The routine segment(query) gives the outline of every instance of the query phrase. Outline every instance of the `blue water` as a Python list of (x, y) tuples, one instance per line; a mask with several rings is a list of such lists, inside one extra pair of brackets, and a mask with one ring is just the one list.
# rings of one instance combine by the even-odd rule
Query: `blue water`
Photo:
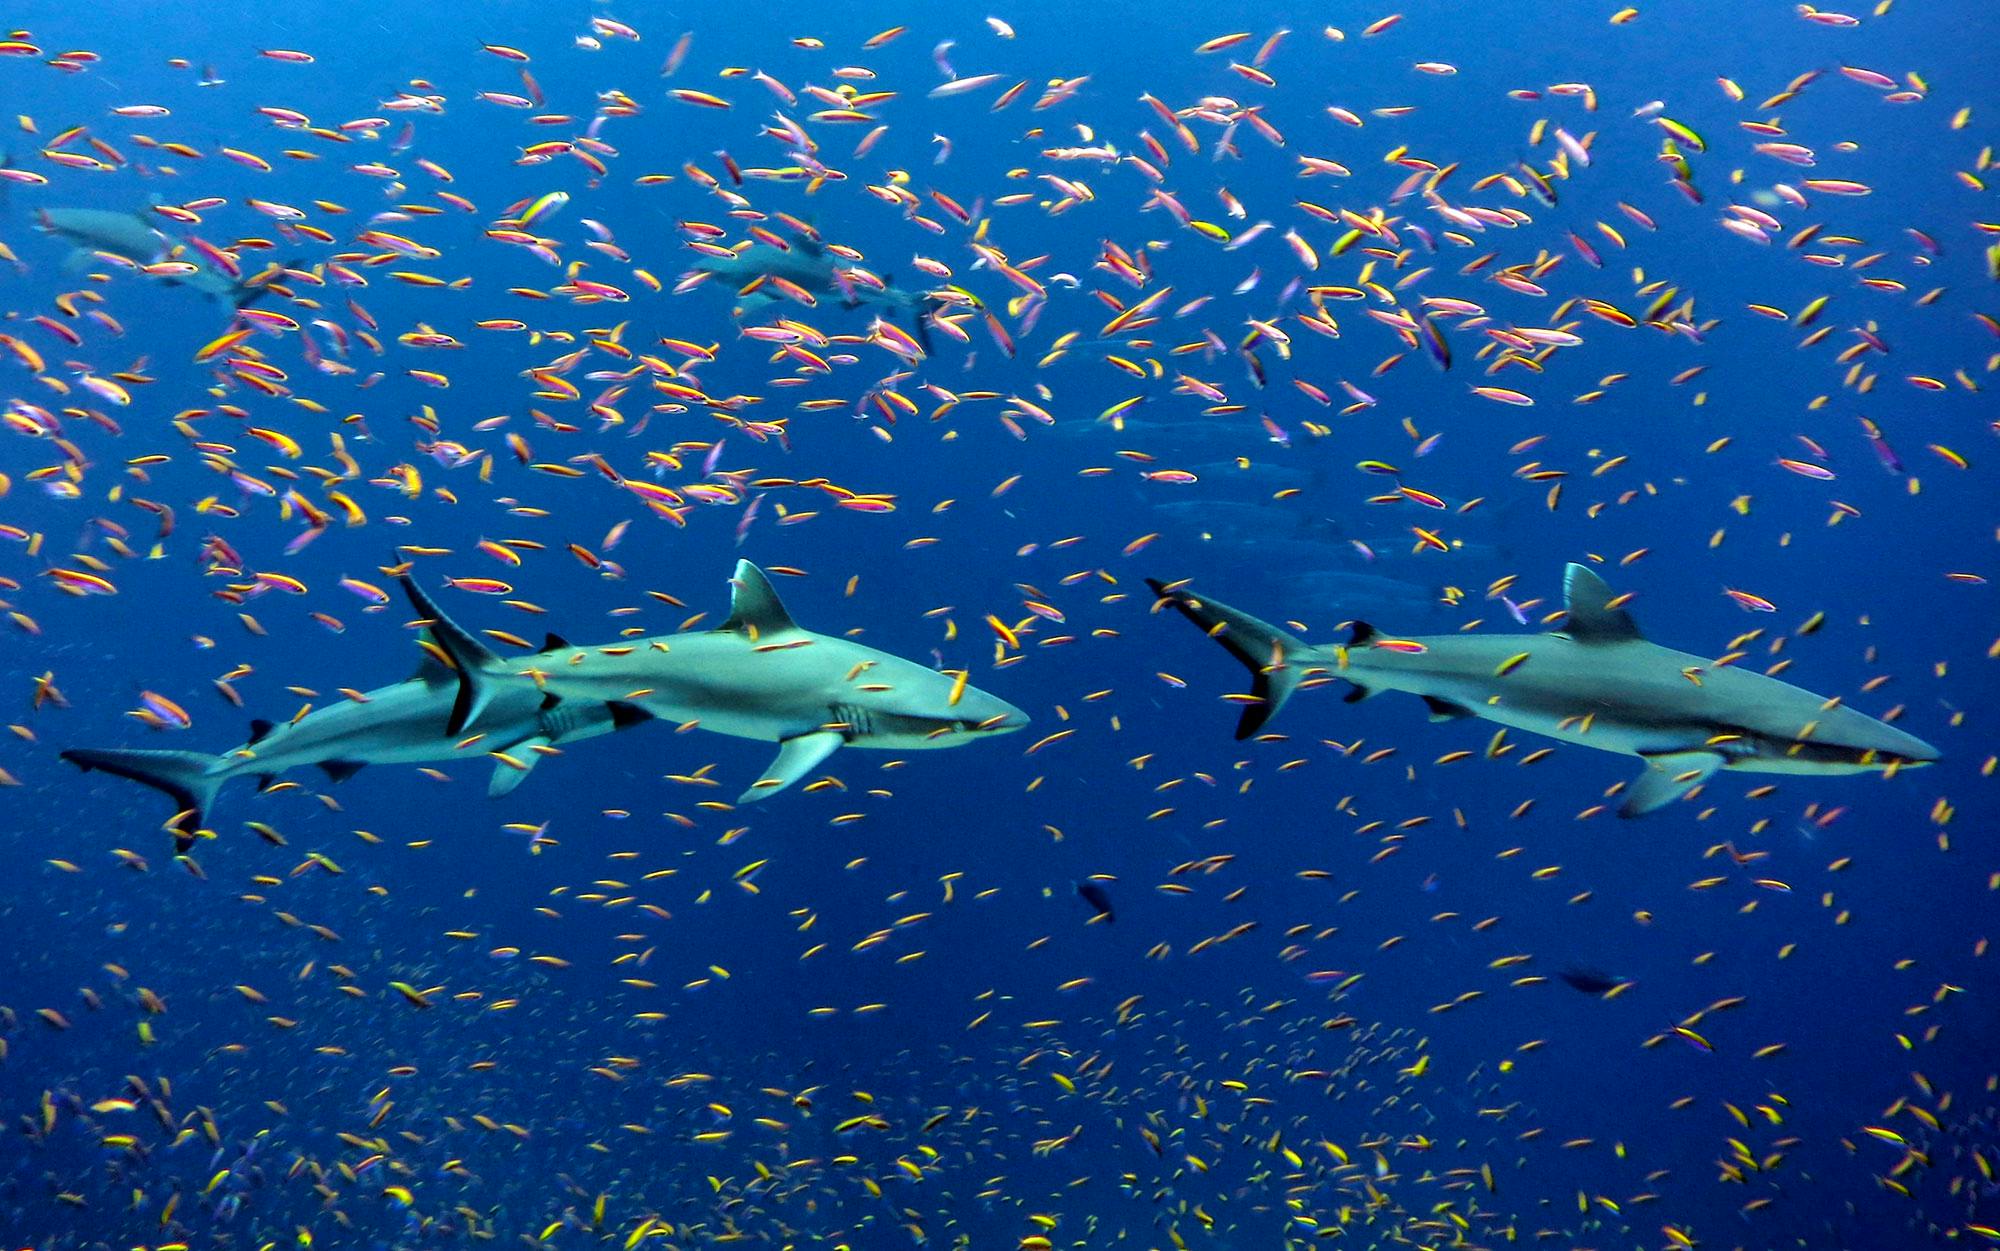
[[(83, 470), (72, 491), (46, 489), (69, 453), (9, 426), (1, 513), (0, 576), (5, 827), (0, 1239), (24, 1247), (510, 1242), (821, 1245), (1294, 1246), (1312, 1242), (1867, 1247), (1975, 1245), (2000, 1221), (1992, 1004), (1994, 587), (1990, 404), (1993, 209), (1976, 181), (1993, 114), (1983, 7), (1900, 5), (1851, 29), (1810, 23), (1791, 6), (1642, 5), (1640, 14), (1446, 3), (1363, 38), (1385, 10), (998, 10), (1012, 40), (965, 12), (866, 4), (814, 12), (503, 5), (371, 13), (30, 5), (14, 16), (40, 53), (0, 59), (14, 161), (49, 181), (7, 187), (5, 330), (46, 358), (45, 380), (5, 356), (4, 395), (55, 412)], [(727, 811), (771, 746), (657, 725), (576, 746), (491, 803), (483, 765), (226, 791), (191, 862), (175, 861), (161, 795), (59, 761), (80, 745), (232, 749), (247, 726), (403, 679), (417, 662), (401, 601), (371, 613), (338, 580), (387, 585), (398, 545), (465, 626), (594, 643), (723, 619), (735, 559), (807, 571), (777, 583), (801, 625), (951, 669), (1034, 716), (1024, 733), (940, 752), (841, 751), (819, 772), (842, 782)], [(1512, 756), (1484, 759), (1494, 726), (1428, 723), (1418, 700), (1303, 692), (1255, 743), (1231, 741), (1244, 671), (1151, 599), (1142, 578), (1180, 579), (1325, 642), (1351, 617), (1403, 635), (1517, 629), (1493, 582), (1536, 618), (1557, 610), (1567, 561), (1597, 562), (1655, 641), (1782, 674), (1935, 743), (1943, 761), (1891, 777), (1718, 776), (1697, 801), (1626, 823), (1603, 797), (1634, 761), (1512, 734)], [(1010, 359), (975, 314), (898, 384), (917, 409), (892, 423), (862, 402), (900, 362), (871, 343), (817, 374), (740, 335), (720, 286), (668, 294), (695, 259), (676, 222), (749, 225), (682, 169), (791, 165), (763, 123), (813, 113), (726, 69), (894, 93), (873, 151), (850, 157), (870, 123), (806, 122), (841, 181), (731, 184), (757, 211), (790, 213), (909, 287), (936, 258), (1021, 340)], [(191, 360), (231, 323), (228, 308), (101, 261), (70, 271), (37, 209), (138, 207), (224, 196), (195, 233), (311, 274), (344, 252), (367, 287), (299, 282), (257, 305), (308, 327), (250, 340), (314, 411)], [(1338, 341), (1301, 326), (1293, 227), (1320, 257), (1308, 283), (1354, 285), (1369, 257), (1297, 200), (1397, 222), (1372, 275), (1410, 309), (1425, 295), (1477, 302), (1501, 325), (1552, 326), (1561, 301), (1595, 298), (1637, 317), (1669, 286), (1700, 334), (1565, 315), (1584, 344), (1485, 378), (1481, 332), (1445, 318), (1449, 372), (1368, 315), (1388, 303), (1328, 301)], [(524, 377), (617, 324), (635, 353), (666, 336), (720, 348), (696, 373), (709, 396), (762, 396), (735, 418), (788, 422), (786, 448), (702, 410), (657, 413), (641, 376), (612, 426)], [(895, 512), (860, 513), (811, 488), (769, 487), (746, 532), (741, 501), (662, 521), (583, 458), (646, 481), (644, 454), (724, 438), (716, 468), (895, 497)], [(361, 472), (338, 485), (369, 517), (286, 554), (302, 524), (221, 474), (171, 424), (185, 409), (243, 473), (324, 507), (336, 431)], [(535, 227), (629, 303), (522, 299), (562, 273), (481, 233), (512, 203), (560, 189), (571, 202)], [(1443, 196), (1528, 216), (1429, 252), (1403, 222), (1445, 231), (1387, 151), (1457, 170)], [(1163, 189), (1228, 232), (1275, 228), (1235, 251), (1176, 224), (1139, 168), (1045, 156), (1098, 142), (1145, 158), (1142, 129), (1172, 152)], [(1031, 330), (933, 190), (964, 206), (1050, 293)], [(1286, 144), (1195, 118), (1196, 155), (1168, 134), (1141, 93), (1187, 110), (1209, 95), (1260, 106)], [(1553, 127), (1595, 137), (1550, 206), (1474, 181), (1558, 156)], [(230, 603), (199, 558), (207, 536), (309, 588)], [(370, 215), (444, 190), (478, 207), (377, 224), (441, 254), (364, 266)], [(580, 134), (613, 88), (644, 110), (602, 123), (610, 174), (520, 150)], [(1090, 343), (1116, 310), (1170, 285), (1149, 345)], [(1651, 102), (1706, 141), (1686, 158), (1701, 205), (1671, 187)], [(270, 125), (259, 106), (390, 124), (346, 143)], [(39, 148), (78, 124), (122, 155), (104, 171), (62, 167)], [(481, 42), (524, 49), (546, 105), (524, 112), (474, 99), (524, 86)], [(1819, 162), (1806, 170), (1755, 154), (1740, 122), (1778, 120)], [(301, 344), (363, 329), (380, 326), (343, 375), (315, 371)], [(826, 301), (784, 312), (826, 333), (867, 335), (871, 317)], [(101, 559), (116, 595), (66, 596), (45, 570)], [(925, 385), (1034, 401), (1054, 427), (973, 398), (943, 413)], [(148, 690), (188, 710), (193, 728), (153, 732), (128, 715)], [(1282, 324), (1291, 354), (1260, 344), (1261, 390), (1237, 353), (1254, 319)], [(1839, 66), (1922, 77), (1922, 98), (1895, 104)], [(1105, 240), (1151, 259), (1144, 289), (1095, 268)], [(1781, 221), (1764, 247), (1718, 225), (1732, 201)], [(1003, 76), (979, 91), (933, 100), (938, 43), (957, 73)], [(335, 243), (284, 234), (249, 198), (296, 206)], [(568, 376), (595, 400), (630, 363), (598, 352)], [(938, 235), (870, 192), (900, 169)], [(1220, 387), (1241, 412), (1206, 420), (1176, 373)], [(1859, 181), (1873, 194), (1768, 198), (1807, 177)], [(1284, 26), (1267, 88), (1229, 70)], [(78, 384), (122, 370), (148, 377), (119, 408)], [(644, 38), (577, 47), (593, 14), (630, 21)], [(1537, 298), (1489, 280), (1548, 254)], [(425, 451), (440, 437), (491, 456), (490, 475)], [(475, 550), (481, 538), (541, 543), (510, 569)], [(1606, 1000), (1562, 984), (1568, 968), (1631, 984)], [(1034, 626), (999, 667), (988, 617)], [(1088, 185), (1090, 200), (1053, 215), (1048, 174)], [(384, 111), (397, 90), (446, 96), (443, 113)], [(510, 597), (443, 590), (444, 576), (504, 578)], [(562, 343), (473, 326), (496, 317), (579, 337)], [(459, 351), (399, 346), (422, 323), (462, 341)], [(1074, 886), (1096, 874), (1117, 912), (1104, 924)], [(1381, 460), (1448, 509), (1398, 501)], [(81, 288), (123, 329), (58, 311)], [(1877, 423), (1905, 470), (1879, 465), (1858, 418)], [(1030, 111), (1045, 83), (1088, 76), (1067, 101)], [(1300, 155), (1339, 160), (1352, 176), (1299, 178)], [(631, 262), (589, 249), (587, 219), (606, 226)], [(247, 435), (250, 425), (297, 440), (297, 461)], [(727, 112), (671, 100), (671, 87), (729, 98)], [(1533, 408), (1474, 397), (1473, 385), (1528, 392)], [(699, 445), (665, 486), (702, 482)], [(1097, 415), (1143, 393), (1122, 433)], [(45, 672), (69, 704), (31, 706)], [(1415, 552), (1415, 525), (1459, 547)], [(1755, 107), (1813, 70), (1796, 100)]]

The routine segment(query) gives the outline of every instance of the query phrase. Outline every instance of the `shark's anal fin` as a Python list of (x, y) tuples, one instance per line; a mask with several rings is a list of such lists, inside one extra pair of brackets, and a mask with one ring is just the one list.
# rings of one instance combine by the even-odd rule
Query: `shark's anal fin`
[(1647, 767), (1629, 786), (1619, 815), (1630, 818), (1649, 814), (1684, 797), (1726, 763), (1724, 755), (1713, 751), (1696, 749), (1686, 751), (1645, 754)]
[(720, 629), (749, 635), (754, 640), (796, 630), (795, 624), (763, 571), (747, 560), (739, 560), (731, 580), (732, 591), (731, 616)]
[(1427, 695), (1422, 697), (1425, 704), (1429, 711), (1431, 722), (1442, 722), (1466, 718), (1475, 715), (1470, 709), (1450, 701)]
[(493, 697), (496, 672), (504, 669), (501, 659), (474, 636), (447, 617), (434, 601), (407, 575), (398, 580), (416, 611), (427, 623), (432, 638), (450, 660), (456, 671), (458, 691), (444, 733), (456, 737), (475, 721)]
[(499, 798), (509, 794), (520, 785), (543, 756), (541, 749), (550, 746), (550, 739), (536, 735), (496, 754), (495, 767), (488, 788), (488, 798)]
[(1375, 690), (1358, 682), (1350, 681), (1349, 687), (1342, 697), (1342, 702), (1348, 704), (1357, 703), (1372, 696)]
[(1622, 608), (1622, 597), (1614, 597), (1608, 585), (1594, 572), (1580, 564), (1570, 563), (1565, 572), (1566, 620), (1561, 631), (1579, 643), (1600, 644), (1642, 640), (1642, 635), (1630, 614)]
[(365, 767), (365, 762), (346, 760), (330, 760), (319, 762), (319, 766), (332, 783), (338, 783), (346, 781)]
[(791, 786), (822, 762), (846, 741), (842, 733), (830, 730), (820, 730), (783, 740), (777, 757), (761, 777), (738, 800), (738, 804), (753, 802)]
[(614, 700), (607, 703), (606, 707), (611, 716), (614, 728), (618, 730), (628, 729), (645, 723), (654, 719), (654, 715), (638, 705), (628, 701)]

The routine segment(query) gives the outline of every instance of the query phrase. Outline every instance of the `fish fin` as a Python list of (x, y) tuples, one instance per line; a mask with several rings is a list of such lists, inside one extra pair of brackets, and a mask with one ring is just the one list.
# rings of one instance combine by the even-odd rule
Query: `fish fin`
[(934, 350), (929, 319), (926, 308), (920, 303), (913, 309), (913, 336), (924, 353), (928, 355)]
[(777, 757), (757, 781), (739, 797), (738, 804), (753, 802), (791, 786), (822, 762), (844, 743), (845, 737), (837, 731), (819, 730), (782, 740)]
[(330, 760), (319, 762), (319, 766), (332, 783), (344, 782), (364, 768), (366, 762), (347, 760)]
[(1347, 643), (1348, 647), (1357, 647), (1366, 645), (1377, 636), (1378, 630), (1369, 622), (1357, 619), (1348, 623), (1350, 635)]
[(234, 309), (240, 309), (256, 303), (273, 293), (272, 283), (284, 268), (297, 269), (301, 261), (298, 257), (285, 266), (268, 269), (264, 274), (258, 275), (259, 281), (232, 280), (233, 285), (223, 289), (221, 294)]
[(448, 657), (456, 671), (458, 692), (445, 728), (446, 735), (457, 736), (476, 720), (494, 695), (493, 671), (502, 667), (501, 659), (475, 637), (451, 620), (407, 574), (398, 580), (418, 614), (426, 621), (433, 640)]
[(61, 752), (61, 758), (87, 772), (97, 770), (150, 786), (171, 796), (180, 807), (169, 825), (175, 836), (177, 851), (186, 852), (198, 836), (206, 810), (211, 807), (226, 775), (220, 770), (224, 759), (203, 753), (167, 750), (74, 749)]
[(542, 758), (543, 753), (535, 749), (549, 747), (550, 739), (535, 735), (506, 749), (504, 754), (517, 763), (510, 764), (505, 760), (496, 760), (493, 774), (490, 780), (487, 794), (490, 799), (504, 797), (517, 788)]
[(260, 718), (251, 720), (247, 745), (255, 745), (263, 741), (275, 728), (274, 722)]
[(1629, 818), (1649, 814), (1686, 796), (1727, 762), (1722, 754), (1707, 749), (1645, 754), (1647, 767), (1630, 785), (1619, 815)]
[(255, 780), (257, 791), (261, 793), (269, 792), (280, 780), (279, 775), (275, 773), (263, 773), (256, 776)]
[(428, 685), (440, 685), (454, 683), (458, 680), (456, 672), (450, 665), (444, 663), (428, 646), (421, 649), (421, 657), (417, 670), (412, 676)]
[(1643, 637), (1631, 615), (1622, 608), (1608, 607), (1614, 597), (1608, 585), (1594, 571), (1572, 562), (1565, 570), (1566, 619), (1562, 632), (1577, 642), (1594, 644), (1633, 641), (1642, 641)]
[(74, 274), (89, 270), (98, 262), (94, 252), (80, 248), (75, 248), (62, 261), (62, 269), (65, 273)]
[(1372, 696), (1376, 693), (1375, 689), (1349, 679), (1349, 688), (1342, 697), (1342, 702), (1349, 704), (1357, 703)]
[(1302, 640), (1255, 617), (1217, 601), (1200, 598), (1182, 589), (1171, 590), (1155, 579), (1146, 580), (1156, 596), (1196, 624), (1253, 672), (1251, 695), (1259, 702), (1244, 705), (1235, 734), (1238, 741), (1249, 738), (1279, 711), (1303, 678), (1301, 666), (1287, 657), (1309, 658), (1314, 650)]
[(614, 729), (619, 730), (628, 729), (655, 719), (654, 715), (635, 703), (621, 700), (608, 701), (606, 706), (612, 718)]
[(546, 634), (544, 644), (537, 654), (544, 654), (555, 651), (568, 649), (570, 645), (566, 639), (552, 631)]
[(1466, 718), (1474, 715), (1471, 709), (1453, 702), (1426, 695), (1421, 697), (1429, 710), (1431, 722), (1442, 722)]
[(764, 572), (748, 560), (739, 560), (731, 580), (732, 591), (731, 614), (721, 630), (746, 634), (754, 640), (797, 630), (797, 626), (785, 608)]
[(549, 711), (560, 705), (562, 701), (562, 697), (553, 692), (545, 692), (544, 697), (539, 707), (540, 711)]

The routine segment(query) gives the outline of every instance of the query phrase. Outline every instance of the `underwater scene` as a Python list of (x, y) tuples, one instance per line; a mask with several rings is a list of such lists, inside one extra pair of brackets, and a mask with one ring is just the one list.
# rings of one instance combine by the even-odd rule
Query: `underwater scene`
[(0, 22), (0, 1251), (514, 1248), (1302, 1251), (1306, 1248), (1905, 1249), (2000, 1247), (2000, 735), (2000, 410), (1986, 397), (2000, 366), (2000, 9), (1976, 1), (1337, 4), (672, 6), (650, 0), (291, 6), (21, 0)]

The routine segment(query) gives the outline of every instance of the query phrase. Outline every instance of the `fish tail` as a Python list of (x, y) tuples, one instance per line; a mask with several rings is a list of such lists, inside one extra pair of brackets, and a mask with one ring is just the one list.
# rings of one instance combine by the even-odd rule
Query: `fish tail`
[[(241, 309), (254, 304), (273, 293), (269, 279), (261, 282), (238, 282), (233, 290), (229, 292), (226, 297), (234, 309)], [(293, 262), (291, 268), (296, 268), (297, 262)]]
[(1147, 582), (1162, 604), (1174, 608), (1214, 639), (1252, 672), (1251, 702), (1244, 705), (1236, 732), (1237, 740), (1248, 739), (1279, 711), (1301, 681), (1315, 649), (1305, 641), (1262, 620), (1220, 602), (1148, 578)]
[(97, 770), (150, 786), (171, 796), (181, 807), (169, 824), (175, 834), (177, 850), (184, 851), (192, 846), (207, 810), (211, 807), (226, 776), (221, 769), (222, 757), (197, 752), (166, 750), (74, 749), (61, 752), (61, 758), (87, 772)]

